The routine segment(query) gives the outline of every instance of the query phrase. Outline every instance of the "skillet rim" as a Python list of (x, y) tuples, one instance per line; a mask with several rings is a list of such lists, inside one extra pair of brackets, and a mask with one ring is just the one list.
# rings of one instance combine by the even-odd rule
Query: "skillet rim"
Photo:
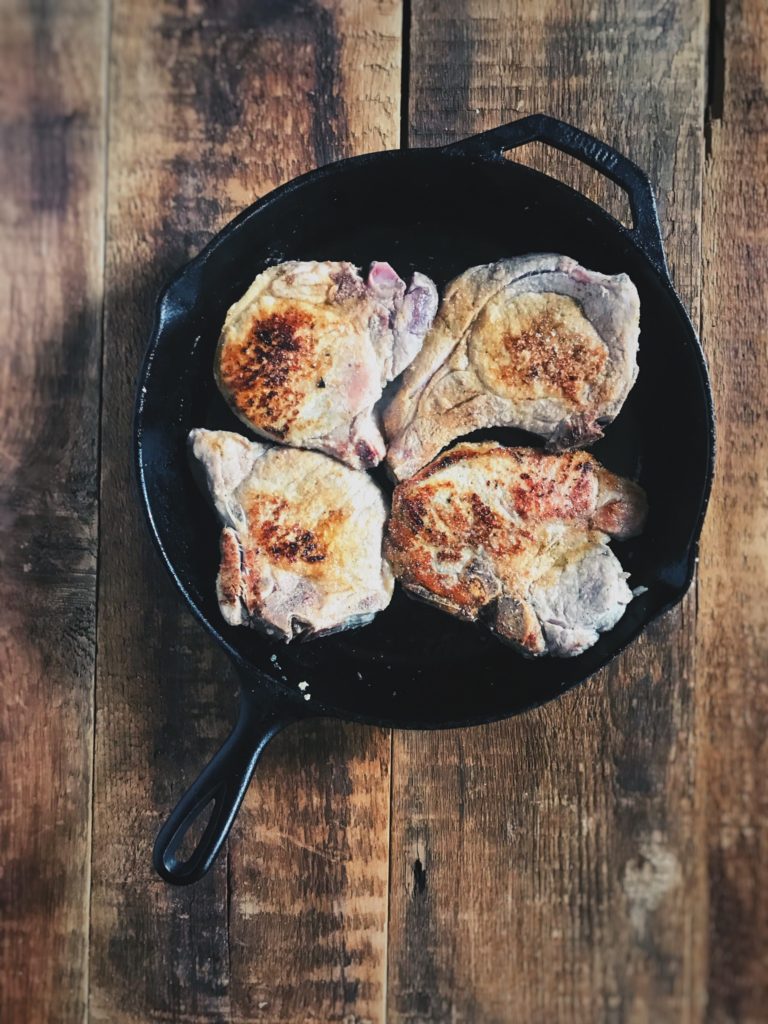
[[(689, 590), (694, 577), (704, 519), (712, 489), (716, 450), (716, 423), (712, 388), (704, 351), (690, 317), (674, 287), (666, 264), (658, 265), (647, 252), (640, 237), (588, 197), (558, 179), (507, 158), (458, 148), (472, 142), (472, 138), (443, 146), (381, 151), (350, 157), (321, 166), (289, 180), (252, 203), (221, 228), (197, 254), (179, 268), (157, 294), (150, 336), (138, 375), (133, 420), (134, 465), (143, 512), (155, 549), (190, 611), (236, 666), (243, 688), (258, 689), (266, 699), (279, 706), (290, 707), (293, 718), (330, 717), (382, 727), (427, 730), (467, 727), (505, 720), (548, 703), (592, 679), (626, 650), (651, 624), (680, 602)], [(675, 587), (669, 600), (653, 611), (590, 672), (552, 692), (507, 711), (455, 719), (408, 720), (398, 717), (378, 717), (317, 700), (311, 709), (304, 703), (302, 694), (256, 667), (220, 633), (189, 594), (164, 546), (152, 509), (143, 454), (144, 415), (154, 359), (167, 324), (190, 311), (190, 303), (182, 301), (179, 291), (200, 285), (194, 280), (211, 257), (236, 231), (266, 208), (307, 183), (336, 175), (353, 165), (361, 166), (382, 160), (409, 160), (426, 154), (472, 165), (510, 163), (532, 179), (546, 181), (546, 187), (561, 190), (569, 202), (578, 201), (593, 215), (605, 222), (624, 242), (632, 247), (671, 301), (693, 350), (707, 426), (706, 473), (699, 487), (698, 508), (685, 552), (686, 572), (683, 582)]]

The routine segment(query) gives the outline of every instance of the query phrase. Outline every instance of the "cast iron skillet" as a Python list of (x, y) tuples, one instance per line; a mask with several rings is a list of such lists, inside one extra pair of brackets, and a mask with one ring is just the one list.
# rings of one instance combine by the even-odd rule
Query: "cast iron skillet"
[[(713, 467), (714, 425), (709, 383), (701, 347), (669, 279), (651, 185), (639, 167), (597, 139), (548, 116), (536, 115), (442, 148), (385, 152), (341, 161), (303, 176), (272, 192), (242, 213), (172, 280), (162, 295), (139, 384), (135, 426), (135, 445), (141, 496), (151, 532), (162, 559), (193, 613), (235, 662), (242, 680), (240, 716), (233, 733), (170, 815), (155, 841), (154, 865), (164, 880), (180, 884), (196, 881), (210, 868), (230, 829), (262, 750), (279, 728), (311, 714), (406, 728), (441, 728), (482, 723), (509, 716), (555, 698), (605, 665), (659, 614), (681, 599), (690, 584)], [(592, 451), (609, 469), (639, 479), (649, 495), (650, 518), (641, 538), (614, 546), (634, 585), (647, 586), (614, 629), (578, 658), (526, 660), (479, 628), (461, 623), (397, 591), (390, 607), (365, 628), (290, 646), (223, 623), (215, 597), (219, 526), (190, 473), (184, 448), (188, 431), (196, 425), (244, 430), (221, 401), (212, 378), (213, 352), (226, 311), (264, 267), (288, 259), (349, 260), (365, 267), (373, 259), (389, 261), (403, 277), (420, 269), (442, 286), (471, 265), (533, 251), (564, 253), (603, 273), (628, 272), (641, 297), (640, 376), (621, 414)], [(503, 158), (504, 151), (540, 139), (603, 172), (627, 192), (635, 226), (628, 230), (585, 197), (549, 177)], [(210, 818), (192, 854), (184, 862), (175, 856), (191, 827), (213, 801)], [(530, 435), (504, 430), (483, 433), (510, 443), (537, 443)]]

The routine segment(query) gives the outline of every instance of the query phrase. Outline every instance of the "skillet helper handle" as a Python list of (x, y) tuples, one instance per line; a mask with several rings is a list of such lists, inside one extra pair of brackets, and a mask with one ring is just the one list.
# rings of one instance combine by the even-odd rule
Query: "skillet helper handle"
[[(285, 726), (301, 717), (300, 713), (285, 710), (274, 703), (268, 694), (255, 694), (245, 687), (242, 691), (238, 720), (229, 737), (197, 779), (182, 797), (157, 835), (153, 853), (153, 864), (159, 875), (167, 882), (178, 885), (186, 885), (197, 881), (208, 872), (226, 840), (241, 804), (259, 758), (273, 736)], [(192, 853), (183, 861), (175, 856), (195, 822), (212, 803), (213, 807), (206, 826)]]
[(602, 173), (621, 187), (628, 196), (633, 220), (631, 235), (658, 271), (669, 278), (654, 193), (649, 178), (636, 164), (608, 145), (576, 127), (545, 114), (535, 114), (485, 132), (445, 147), (447, 151), (502, 159), (504, 153), (533, 141), (541, 141), (578, 159)]

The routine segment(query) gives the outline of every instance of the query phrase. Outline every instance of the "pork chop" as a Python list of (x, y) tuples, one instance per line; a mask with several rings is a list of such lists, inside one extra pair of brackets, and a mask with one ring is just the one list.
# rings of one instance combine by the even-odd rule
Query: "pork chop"
[(385, 415), (385, 432), (389, 441), (388, 464), (396, 479), (406, 479), (457, 437), (483, 427), (515, 426), (542, 436), (551, 450), (567, 449), (600, 437), (602, 425), (616, 417), (636, 378), (639, 325), (639, 301), (636, 288), (627, 275), (609, 276), (585, 269), (567, 256), (534, 254), (471, 268), (447, 286), (438, 314), (420, 352), (406, 373)]
[(320, 453), (273, 446), (250, 441), (234, 433), (196, 429), (189, 434), (190, 451), (202, 474), (223, 528), (220, 541), (220, 566), (215, 587), (222, 615), (229, 624), (258, 627), (285, 640), (331, 633), (365, 624), (390, 603), (394, 583), (391, 571), (381, 552), (387, 509), (382, 493), (368, 475), (353, 470)]
[(640, 533), (646, 513), (645, 494), (639, 486), (609, 472), (584, 450), (555, 455), (528, 448), (506, 448), (494, 443), (460, 443), (395, 488), (385, 550), (396, 576), (411, 594), (463, 619), (485, 621), (494, 632), (528, 655), (577, 655), (595, 643), (600, 633), (616, 625), (632, 596), (620, 563), (608, 546), (609, 537), (626, 538)]
[(256, 433), (284, 444), (323, 451), (356, 468), (373, 467), (384, 458), (386, 447), (374, 410), (385, 385), (401, 373), (417, 354), (437, 309), (437, 292), (432, 280), (416, 272), (408, 287), (387, 263), (373, 263), (366, 279), (348, 262), (286, 262), (260, 273), (240, 300), (228, 310), (215, 357), (215, 377), (221, 392), (236, 415)]

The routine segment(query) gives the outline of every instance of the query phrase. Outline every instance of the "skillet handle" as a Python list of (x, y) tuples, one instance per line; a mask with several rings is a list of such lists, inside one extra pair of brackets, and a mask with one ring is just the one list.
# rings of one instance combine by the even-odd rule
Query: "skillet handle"
[(535, 114), (446, 146), (445, 151), (465, 155), (477, 155), (489, 158), (502, 158), (504, 153), (532, 141), (541, 141), (571, 155), (604, 174), (622, 188), (628, 196), (633, 220), (631, 235), (658, 271), (669, 278), (654, 194), (649, 178), (636, 164), (608, 145), (575, 127), (548, 115)]
[[(182, 797), (158, 833), (153, 852), (153, 865), (164, 881), (178, 885), (186, 885), (197, 881), (208, 872), (228, 835), (244, 797), (257, 762), (272, 737), (285, 726), (303, 717), (300, 712), (283, 708), (263, 690), (257, 695), (243, 686), (237, 723), (226, 741), (197, 779)], [(195, 822), (213, 800), (213, 807), (207, 824), (195, 848), (186, 860), (177, 860), (176, 853)]]

